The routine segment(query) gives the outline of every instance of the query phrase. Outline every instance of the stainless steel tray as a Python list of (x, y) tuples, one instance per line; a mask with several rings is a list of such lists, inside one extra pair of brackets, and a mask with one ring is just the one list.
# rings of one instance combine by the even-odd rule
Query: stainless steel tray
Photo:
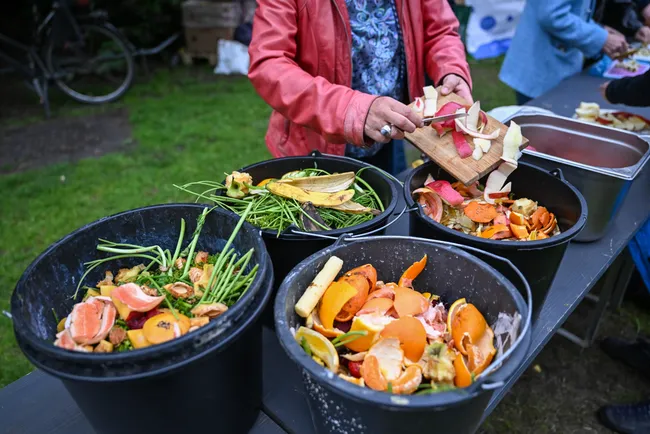
[(524, 150), (523, 160), (550, 170), (560, 168), (568, 182), (572, 183), (584, 196), (588, 204), (589, 214), (586, 226), (576, 239), (578, 241), (595, 241), (603, 236), (626, 195), (631, 183), (641, 171), (650, 157), (650, 138), (621, 130), (568, 118), (543, 114), (524, 114), (516, 113), (503, 123), (513, 120), (521, 126), (523, 134), (537, 151)]

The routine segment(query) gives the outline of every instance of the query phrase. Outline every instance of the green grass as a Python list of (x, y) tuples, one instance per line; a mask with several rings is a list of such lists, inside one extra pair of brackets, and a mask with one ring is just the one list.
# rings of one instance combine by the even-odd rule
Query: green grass
[[(188, 72), (161, 72), (152, 81), (131, 90), (121, 105), (128, 108), (136, 144), (130, 152), (106, 155), (96, 159), (87, 159), (71, 164), (61, 164), (29, 172), (0, 177), (0, 189), (3, 199), (0, 227), (0, 311), (9, 310), (9, 299), (16, 281), (29, 263), (49, 245), (66, 234), (87, 223), (107, 215), (150, 204), (191, 200), (188, 196), (175, 189), (171, 184), (203, 179), (222, 179), (224, 172), (270, 157), (263, 140), (270, 109), (259, 99), (246, 79), (197, 80)], [(0, 315), (0, 388), (30, 371), (31, 367), (15, 344), (11, 322), (5, 315)]]
[[(9, 311), (9, 299), (15, 283), (29, 263), (49, 245), (75, 229), (96, 219), (122, 211), (151, 204), (192, 200), (171, 185), (202, 179), (222, 179), (223, 173), (271, 157), (264, 144), (264, 135), (270, 110), (258, 96), (245, 78), (217, 78), (191, 70), (159, 71), (150, 82), (136, 85), (118, 105), (89, 109), (56, 96), (53, 109), (58, 116), (77, 116), (125, 106), (129, 111), (134, 144), (127, 153), (117, 153), (12, 175), (0, 176), (0, 193), (3, 198), (0, 225), (0, 311)], [(483, 101), (485, 109), (514, 103), (514, 95), (495, 78), (501, 61), (472, 63), (475, 86), (475, 99)], [(31, 366), (23, 357), (15, 342), (11, 322), (5, 315), (0, 315), (0, 388), (30, 371)], [(3, 121), (4, 126), (26, 125), (42, 120), (38, 115)]]

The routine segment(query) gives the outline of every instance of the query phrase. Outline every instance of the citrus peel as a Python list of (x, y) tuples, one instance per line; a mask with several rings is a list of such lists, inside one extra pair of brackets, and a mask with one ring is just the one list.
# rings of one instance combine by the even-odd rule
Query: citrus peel
[(398, 283), (399, 287), (405, 287), (412, 288), (412, 281), (422, 272), (426, 265), (427, 261), (427, 255), (425, 254), (421, 260), (413, 263), (402, 275)]
[(334, 320), (337, 316), (345, 304), (357, 294), (357, 289), (350, 285), (348, 282), (338, 281), (330, 284), (321, 299), (320, 306), (318, 312), (322, 325), (327, 329), (332, 329), (333, 327)]
[(383, 338), (396, 338), (400, 341), (400, 346), (404, 353), (404, 356), (411, 361), (415, 362), (419, 361), (424, 351), (427, 341), (426, 332), (421, 322), (416, 318), (409, 316), (405, 316), (393, 321), (384, 327), (380, 335)]

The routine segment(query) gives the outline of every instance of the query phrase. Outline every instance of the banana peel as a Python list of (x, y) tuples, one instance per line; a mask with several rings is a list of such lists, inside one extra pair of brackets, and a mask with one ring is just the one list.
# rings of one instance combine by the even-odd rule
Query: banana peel
[(314, 206), (321, 207), (331, 207), (338, 206), (346, 202), (351, 200), (354, 195), (354, 190), (345, 190), (332, 193), (315, 192), (311, 192), (284, 182), (271, 182), (265, 187), (273, 194), (283, 197), (296, 200), (301, 203), (311, 202)]
[(330, 208), (352, 214), (359, 214), (372, 213), (376, 215), (380, 214), (380, 211), (372, 208), (366, 207), (351, 200), (339, 205), (330, 207)]
[(344, 173), (318, 176), (300, 177), (292, 177), (283, 179), (277, 182), (288, 184), (302, 189), (309, 192), (336, 193), (347, 189), (352, 185), (355, 180), (355, 172), (346, 172)]

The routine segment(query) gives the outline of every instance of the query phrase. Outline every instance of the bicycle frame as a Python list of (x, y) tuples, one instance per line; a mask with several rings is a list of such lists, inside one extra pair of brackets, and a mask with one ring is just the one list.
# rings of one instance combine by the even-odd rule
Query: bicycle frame
[[(18, 49), (26, 53), (31, 63), (33, 64), (31, 68), (24, 65), (25, 64), (0, 50), (0, 59), (8, 63), (15, 69), (19, 71), (28, 78), (36, 78), (40, 77), (53, 78), (51, 74), (38, 54), (33, 46), (28, 46), (12, 39), (7, 36), (0, 33), (0, 42)], [(42, 73), (42, 75), (37, 74), (36, 66)]]

